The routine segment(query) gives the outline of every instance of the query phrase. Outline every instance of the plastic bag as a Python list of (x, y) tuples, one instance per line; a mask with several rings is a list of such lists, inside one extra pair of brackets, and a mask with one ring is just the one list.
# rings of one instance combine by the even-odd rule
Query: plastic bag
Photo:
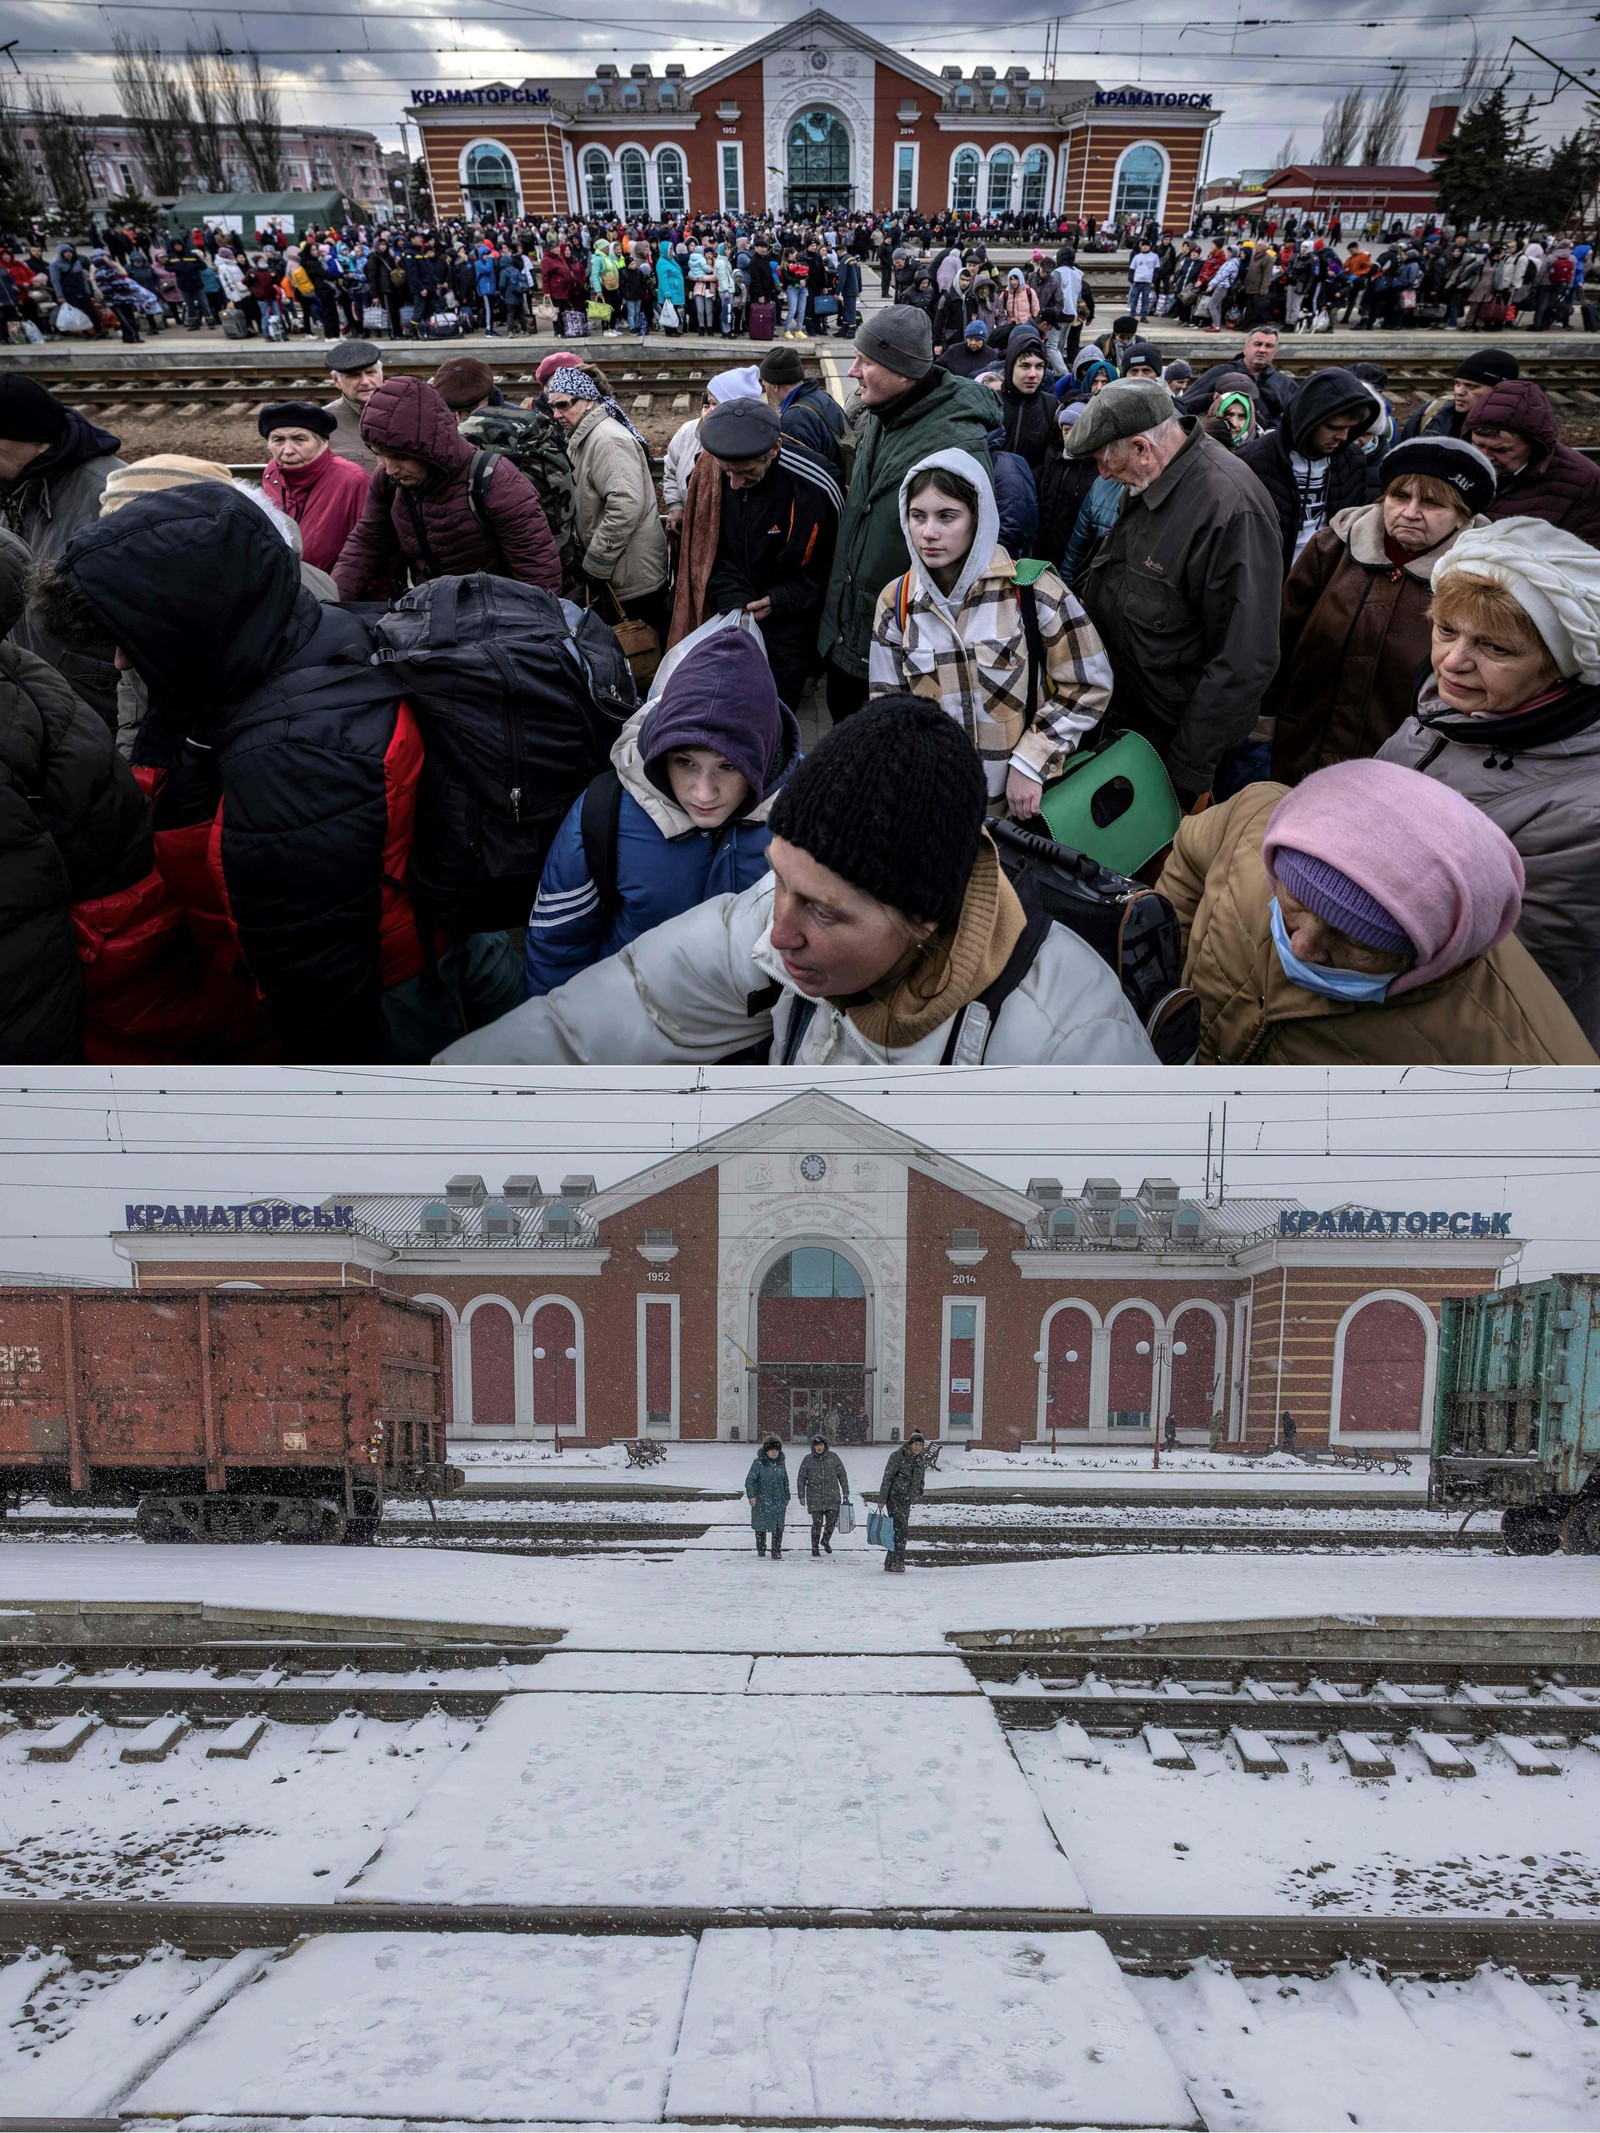
[(67, 333), (91, 333), (95, 330), (93, 321), (78, 307), (68, 302), (62, 302), (58, 309), (55, 322), (55, 331)]
[(840, 1535), (852, 1535), (856, 1528), (856, 1513), (853, 1501), (847, 1497), (842, 1502), (837, 1516), (836, 1529)]
[(677, 308), (671, 300), (666, 300), (660, 305), (657, 323), (661, 331), (678, 331), (681, 321)]

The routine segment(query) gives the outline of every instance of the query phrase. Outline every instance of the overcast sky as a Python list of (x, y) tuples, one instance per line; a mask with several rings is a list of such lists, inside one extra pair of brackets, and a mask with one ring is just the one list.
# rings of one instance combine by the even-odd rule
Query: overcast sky
[[(127, 1270), (106, 1241), (128, 1202), (226, 1201), (262, 1195), (307, 1201), (359, 1191), (438, 1191), (451, 1173), (478, 1172), (495, 1189), (509, 1173), (537, 1172), (549, 1190), (569, 1171), (593, 1173), (601, 1188), (814, 1085), (808, 1076), (730, 1070), (665, 1074), (632, 1069), (514, 1077), (505, 1070), (221, 1071), (188, 1075), (123, 1069), (0, 1073), (0, 1271), (124, 1280)], [(1188, 1194), (1204, 1193), (1209, 1123), (1214, 1193), (1224, 1102), (1227, 1107), (1226, 1197), (1295, 1197), (1320, 1209), (1351, 1200), (1387, 1209), (1511, 1211), (1515, 1233), (1529, 1240), (1521, 1272), (1600, 1271), (1600, 1093), (1592, 1076), (1558, 1070), (1513, 1073), (1462, 1070), (1249, 1074), (1242, 1083), (1215, 1071), (1044, 1077), (1013, 1071), (836, 1074), (828, 1093), (1012, 1186), (1053, 1174), (1075, 1191), (1088, 1174), (1115, 1175), (1130, 1190), (1145, 1176), (1171, 1176)]]
[[(1212, 138), (1211, 175), (1272, 163), (1291, 134), (1303, 158), (1313, 153), (1326, 106), (1355, 83), (1380, 92), (1398, 65), (1406, 68), (1410, 93), (1402, 159), (1413, 157), (1431, 93), (1454, 84), (1477, 38), (1485, 54), (1507, 64), (1517, 93), (1547, 99), (1560, 82), (1531, 52), (1510, 49), (1515, 35), (1591, 80), (1596, 72), (1595, 0), (1488, 0), (1470, 13), (1437, 0), (1292, 0), (1275, 16), (1246, 15), (1240, 0), (1198, 20), (1185, 0), (1088, 0), (1055, 14), (997, 0), (866, 0), (868, 13), (840, 9), (852, 22), (928, 67), (1024, 64), (1042, 73), (1047, 24), (1061, 20), (1059, 77), (1213, 91), (1226, 116)], [(409, 88), (589, 73), (599, 61), (680, 60), (693, 72), (807, 12), (798, 0), (664, 0), (640, 18), (606, 9), (606, 0), (578, 0), (560, 9), (507, 0), (332, 0), (318, 9), (279, 0), (232, 8), (207, 0), (182, 8), (122, 0), (0, 0), (0, 41), (14, 39), (22, 72), (52, 81), (88, 109), (114, 109), (109, 57), (114, 30), (155, 38), (174, 54), (217, 26), (231, 45), (253, 44), (282, 81), (284, 114), (292, 121), (359, 123), (396, 146)], [(1545, 134), (1569, 133), (1583, 123), (1585, 93), (1569, 86), (1536, 119)]]

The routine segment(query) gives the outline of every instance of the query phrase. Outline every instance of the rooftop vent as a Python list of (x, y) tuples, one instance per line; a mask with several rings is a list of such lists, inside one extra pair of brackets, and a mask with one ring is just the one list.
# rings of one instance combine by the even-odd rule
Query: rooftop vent
[(615, 63), (602, 63), (596, 66), (595, 77), (600, 82), (613, 82), (619, 78), (619, 71)]
[(421, 1235), (429, 1241), (444, 1241), (454, 1233), (455, 1219), (448, 1204), (440, 1199), (423, 1203), (420, 1220)]
[(1133, 1204), (1123, 1204), (1112, 1218), (1111, 1233), (1113, 1242), (1120, 1245), (1138, 1243), (1140, 1227), (1138, 1210)]
[(962, 69), (959, 65), (947, 64), (940, 68), (941, 79), (951, 82), (959, 82), (962, 78)]
[(683, 81), (686, 77), (686, 66), (678, 61), (666, 64), (664, 71), (667, 80)]
[(480, 1175), (462, 1174), (447, 1180), (446, 1197), (451, 1204), (474, 1206), (481, 1205), (487, 1195), (485, 1183)]
[(584, 1174), (572, 1174), (563, 1178), (560, 1187), (561, 1194), (565, 1198), (582, 1200), (593, 1197), (596, 1191), (596, 1181), (592, 1175)]
[(554, 1200), (549, 1203), (545, 1211), (544, 1226), (546, 1233), (555, 1236), (569, 1238), (575, 1234), (578, 1226), (575, 1210), (564, 1201)]
[(529, 1205), (542, 1198), (541, 1185), (538, 1176), (533, 1174), (514, 1174), (505, 1180), (503, 1198), (514, 1205)]
[(1179, 1208), (1174, 1216), (1172, 1227), (1174, 1237), (1182, 1241), (1194, 1242), (1199, 1240), (1204, 1232), (1204, 1217), (1201, 1209), (1191, 1204)]
[(1162, 1178), (1147, 1178), (1142, 1182), (1137, 1195), (1140, 1204), (1150, 1210), (1171, 1210), (1177, 1207), (1180, 1197), (1179, 1187), (1173, 1180)]
[(1081, 1197), (1094, 1208), (1103, 1209), (1119, 1203), (1123, 1197), (1119, 1182), (1113, 1178), (1092, 1177), (1086, 1180)]
[(1030, 77), (1030, 70), (1025, 66), (1013, 64), (1006, 69), (1005, 78), (1009, 83), (1026, 82)]
[(493, 1241), (506, 1241), (515, 1237), (517, 1229), (516, 1217), (511, 1208), (502, 1200), (490, 1199), (485, 1203), (483, 1211), (483, 1231), (486, 1238)]
[(586, 102), (595, 107), (599, 107), (603, 104), (604, 96), (604, 87), (598, 82), (592, 82), (586, 86), (585, 95)]
[(1077, 1209), (1065, 1205), (1055, 1207), (1050, 1211), (1048, 1223), (1049, 1238), (1053, 1242), (1075, 1242), (1078, 1231)]
[(973, 74), (974, 81), (984, 83), (993, 82), (996, 76), (995, 67), (984, 65), (975, 68)]
[(648, 61), (632, 63), (629, 70), (630, 76), (635, 82), (652, 79), (652, 67)]
[(1060, 1179), (1052, 1177), (1035, 1177), (1028, 1181), (1027, 1196), (1041, 1206), (1049, 1207), (1058, 1206), (1064, 1196)]

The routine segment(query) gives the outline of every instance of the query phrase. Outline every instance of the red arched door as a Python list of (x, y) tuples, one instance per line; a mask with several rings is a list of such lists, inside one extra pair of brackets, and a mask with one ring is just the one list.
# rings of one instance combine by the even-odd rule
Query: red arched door
[(1192, 1306), (1180, 1313), (1173, 1326), (1169, 1411), (1175, 1415), (1179, 1428), (1204, 1430), (1209, 1424), (1213, 1413), (1223, 1405), (1217, 1322), (1208, 1311)]
[(471, 1416), (473, 1426), (513, 1426), (515, 1422), (515, 1327), (509, 1308), (497, 1302), (485, 1303), (473, 1312), (469, 1326), (472, 1401)]
[(575, 1433), (579, 1427), (577, 1389), (578, 1331), (574, 1312), (566, 1304), (544, 1303), (535, 1311), (532, 1321), (532, 1418), (535, 1428), (553, 1428), (560, 1434)]
[(1345, 1327), (1338, 1418), (1340, 1435), (1368, 1433), (1420, 1433), (1424, 1427), (1423, 1403), (1426, 1375), (1427, 1335), (1420, 1318), (1412, 1306), (1392, 1299), (1375, 1299), (1362, 1305)]
[(1091, 1374), (1093, 1327), (1087, 1311), (1075, 1306), (1058, 1310), (1050, 1320), (1046, 1338), (1046, 1401), (1042, 1427), (1044, 1433), (1088, 1429), (1091, 1419)]
[(1155, 1321), (1150, 1311), (1141, 1305), (1120, 1310), (1110, 1324), (1108, 1424), (1112, 1430), (1149, 1431), (1152, 1425), (1155, 1363)]

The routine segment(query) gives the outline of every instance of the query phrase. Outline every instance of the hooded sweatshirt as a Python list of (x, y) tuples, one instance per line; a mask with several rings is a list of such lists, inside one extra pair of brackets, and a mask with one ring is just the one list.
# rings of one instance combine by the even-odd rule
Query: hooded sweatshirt
[(1043, 359), (1045, 346), (1036, 326), (1019, 326), (1011, 332), (1005, 348), (1000, 434), (990, 438), (990, 451), (1010, 451), (1024, 458), (1037, 474), (1055, 448), (1057, 443), (1056, 400), (1046, 377), (1032, 393), (1022, 393), (1013, 381), (1016, 365), (1025, 354)]
[[(1369, 465), (1358, 441), (1383, 415), (1383, 404), (1364, 382), (1348, 371), (1336, 368), (1313, 373), (1301, 387), (1276, 428), (1241, 445), (1236, 456), (1257, 476), (1273, 502), (1282, 532), (1285, 573), (1292, 568), (1302, 549), (1336, 512), (1369, 501)], [(1320, 423), (1353, 414), (1360, 420), (1351, 438), (1330, 455), (1309, 456), (1310, 441)]]
[[(745, 627), (716, 627), (674, 668), (662, 693), (633, 715), (612, 747), (606, 804), (615, 806), (615, 877), (597, 882), (583, 835), (584, 797), (573, 804), (547, 856), (525, 942), (526, 995), (540, 996), (662, 922), (712, 897), (744, 890), (766, 874), (769, 811), (800, 754), (799, 722), (779, 699), (759, 643)], [(713, 747), (744, 774), (750, 795), (731, 817), (712, 829), (701, 828), (673, 795), (667, 762), (674, 749)]]
[(1528, 439), (1533, 449), (1527, 464), (1519, 473), (1499, 476), (1496, 497), (1486, 513), (1493, 520), (1529, 516), (1559, 527), (1594, 546), (1600, 546), (1600, 467), (1560, 441), (1557, 417), (1546, 395), (1532, 379), (1508, 379), (1494, 386), (1466, 420), (1465, 433), (1470, 439), (1479, 428), (1506, 428)]
[[(908, 471), (899, 489), (899, 519), (911, 562), (910, 571), (886, 585), (877, 603), (869, 668), (871, 695), (909, 692), (939, 703), (967, 734), (983, 761), (991, 808), (1003, 805), (1007, 775), (1012, 768), (1041, 783), (1059, 774), (1065, 759), (1099, 720), (1110, 697), (1111, 667), (1096, 630), (1053, 568), (1039, 572), (1033, 590), (1046, 671), (1035, 677), (1034, 701), (1030, 701), (1028, 648), (1013, 559), (999, 542), (999, 516), (991, 480), (971, 454), (953, 448), (932, 453)], [(909, 537), (909, 488), (914, 477), (925, 468), (943, 468), (967, 480), (979, 494), (978, 522), (971, 545), (950, 593), (942, 592), (917, 557)]]
[(441, 396), (420, 378), (389, 379), (369, 400), (360, 422), (363, 439), (375, 449), (422, 460), (432, 471), (420, 488), (402, 488), (380, 470), (371, 475), (365, 509), (341, 552), (333, 574), (342, 600), (351, 602), (406, 582), (483, 571), (561, 592), (560, 558), (535, 487), (510, 458), (498, 457), (482, 493), (483, 526), (474, 512), (468, 486), (477, 452)]

